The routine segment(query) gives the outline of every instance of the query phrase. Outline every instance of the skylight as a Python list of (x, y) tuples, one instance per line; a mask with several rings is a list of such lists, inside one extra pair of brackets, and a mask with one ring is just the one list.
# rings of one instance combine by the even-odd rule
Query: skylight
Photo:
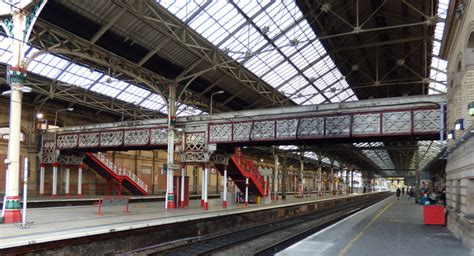
[(363, 148), (374, 147), (382, 147), (384, 146), (383, 142), (362, 142), (360, 143), (354, 143), (353, 145), (357, 148), (368, 158), (374, 163), (381, 169), (393, 170), (395, 167), (388, 152), (384, 149), (365, 149)]
[(304, 105), (357, 100), (357, 98), (317, 38), (315, 34), (294, 1), (237, 1), (233, 2), (225, 1), (167, 1), (157, 0), (157, 2), (228, 55), (297, 104)]
[[(63, 57), (47, 53), (38, 56), (32, 60), (27, 69), (28, 71), (47, 78), (95, 92), (124, 102), (129, 103), (151, 110), (158, 111), (167, 115), (167, 108), (163, 98), (159, 95), (151, 91), (125, 81), (117, 79), (112, 76), (82, 64), (75, 63)], [(12, 58), (11, 43), (10, 39), (0, 34), (0, 63), (9, 65)], [(176, 115), (181, 116), (186, 116), (205, 113), (192, 107), (181, 104)], [(36, 47), (30, 46), (26, 53), (26, 58), (39, 51)]]
[(441, 59), (439, 55), (440, 51), (441, 43), (443, 35), (449, 0), (439, 0), (437, 14), (440, 19), (440, 21), (436, 24), (434, 36), (433, 40), (432, 53), (430, 76), (429, 90), (428, 94), (441, 94), (446, 93), (447, 89), (447, 61)]
[[(440, 141), (436, 140), (432, 141), (419, 141), (418, 143), (419, 151), (418, 149), (419, 155), (419, 169), (422, 170), (429, 166), (430, 163), (438, 157), (442, 150), (443, 150), (444, 146)], [(410, 168), (414, 169), (414, 162), (413, 160)]]

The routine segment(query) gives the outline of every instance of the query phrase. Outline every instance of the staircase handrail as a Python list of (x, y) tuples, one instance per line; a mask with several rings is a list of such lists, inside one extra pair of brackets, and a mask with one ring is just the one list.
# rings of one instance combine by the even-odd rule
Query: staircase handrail
[(139, 178), (129, 169), (125, 167), (121, 166), (117, 166), (115, 163), (100, 152), (93, 154), (111, 170), (116, 174), (119, 176), (125, 176), (127, 177), (139, 186), (144, 190), (148, 192), (148, 185)]
[(235, 155), (237, 159), (239, 164), (242, 165), (245, 173), (243, 174), (246, 176), (251, 176), (256, 183), (263, 189), (264, 189), (264, 182), (265, 182), (263, 177), (258, 170), (258, 168), (253, 161), (246, 159), (243, 154), (239, 153), (235, 153), (234, 155)]

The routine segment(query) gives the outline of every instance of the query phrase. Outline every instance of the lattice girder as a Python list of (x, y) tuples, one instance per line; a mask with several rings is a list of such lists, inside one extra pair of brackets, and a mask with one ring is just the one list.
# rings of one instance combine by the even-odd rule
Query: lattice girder
[(168, 136), (168, 132), (167, 128), (153, 128), (155, 129), (150, 129), (150, 144), (157, 145), (166, 145), (167, 143)]
[(413, 111), (413, 128), (414, 132), (435, 132), (440, 130), (440, 122), (441, 118), (439, 110), (431, 109), (427, 109), (429, 110), (419, 110)]
[(383, 116), (383, 133), (393, 134), (394, 133), (410, 133), (411, 131), (411, 112), (409, 111), (400, 111), (394, 112), (396, 111), (392, 112), (386, 112), (382, 114)]
[(230, 123), (226, 123), (224, 124), (213, 124), (209, 126), (209, 141), (212, 142), (228, 142), (232, 141), (232, 124)]
[(55, 150), (55, 145), (54, 141), (44, 141), (43, 146), (43, 157), (42, 162), (45, 163), (53, 163), (55, 162), (57, 158)]
[(123, 144), (123, 131), (119, 130), (120, 131), (113, 131), (101, 132), (100, 135), (100, 144), (102, 147), (107, 146), (119, 146)]
[(56, 136), (56, 145), (58, 149), (68, 149), (77, 147), (78, 143), (78, 134), (61, 134)]
[(290, 139), (296, 138), (296, 134), (298, 126), (298, 119), (289, 119), (285, 120), (277, 120), (276, 123), (276, 138), (283, 139), (287, 139), (292, 138)]
[(330, 116), (326, 117), (326, 136), (333, 136), (350, 135), (350, 131), (351, 127), (350, 125), (351, 119), (349, 115), (342, 115), (340, 116)]
[(250, 137), (250, 133), (252, 126), (252, 122), (241, 122), (237, 123), (234, 123), (233, 126), (233, 140), (236, 141), (248, 141)]
[(85, 133), (79, 134), (79, 142), (78, 146), (81, 148), (90, 148), (97, 147), (99, 146), (100, 138), (100, 133), (96, 132), (94, 133)]
[(310, 118), (304, 118), (300, 119), (300, 121), (298, 129), (298, 137), (315, 137), (324, 136), (324, 131), (325, 127), (324, 126), (325, 122), (323, 117), (312, 117)]
[(252, 128), (251, 133), (251, 139), (254, 140), (269, 140), (274, 138), (275, 136), (275, 121), (271, 120), (272, 121), (255, 121)]
[(380, 119), (380, 114), (376, 113), (377, 114), (357, 114), (353, 115), (352, 126), (352, 134), (356, 135), (361, 134), (359, 135), (368, 134), (375, 134), (380, 133), (380, 128), (381, 124)]
[(126, 130), (124, 133), (124, 145), (131, 146), (143, 145), (147, 145), (149, 142), (149, 130), (147, 129), (136, 129), (132, 130)]
[(185, 147), (185, 151), (194, 151), (192, 152), (198, 151), (202, 151), (205, 149), (207, 138), (206, 133), (202, 132), (198, 132), (194, 133), (186, 133)]

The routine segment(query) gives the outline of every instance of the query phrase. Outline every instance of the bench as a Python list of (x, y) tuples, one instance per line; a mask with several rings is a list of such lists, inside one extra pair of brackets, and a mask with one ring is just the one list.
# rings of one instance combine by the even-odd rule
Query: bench
[(129, 212), (129, 198), (121, 197), (109, 197), (105, 198), (100, 198), (98, 202), (98, 215), (101, 216), (102, 216), (102, 207), (109, 206), (119, 206), (124, 205), (125, 207), (124, 212), (127, 213)]

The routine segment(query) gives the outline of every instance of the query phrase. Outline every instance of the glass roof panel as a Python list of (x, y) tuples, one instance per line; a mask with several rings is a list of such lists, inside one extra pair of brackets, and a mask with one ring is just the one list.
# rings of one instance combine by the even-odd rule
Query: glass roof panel
[(162, 97), (155, 93), (151, 93), (150, 96), (149, 96), (140, 103), (140, 106), (150, 109), (159, 111), (166, 114), (168, 113), (166, 105)]
[(440, 18), (437, 23), (435, 27), (433, 42), (432, 50), (432, 54), (430, 74), (430, 79), (429, 90), (428, 94), (438, 94), (447, 92), (447, 62), (439, 58), (439, 53), (442, 39), (443, 35), (449, 0), (439, 0), (437, 14)]
[[(138, 104), (142, 107), (160, 112), (166, 114), (167, 110), (164, 102), (161, 96), (148, 90), (118, 79), (112, 77), (83, 64), (79, 63), (74, 63), (68, 59), (62, 56), (46, 53), (35, 57), (27, 68), (28, 71), (45, 77), (50, 79), (57, 80), (72, 85), (84, 88), (107, 96), (112, 98), (116, 98), (131, 103)], [(4, 64), (8, 64), (12, 57), (10, 49), (11, 40), (7, 37), (0, 34), (0, 63)], [(31, 57), (35, 53), (39, 51), (38, 49), (30, 46), (26, 53), (26, 58)]]
[(10, 62), (12, 57), (11, 46), (11, 40), (8, 38), (1, 35), (0, 36), (0, 62), (4, 63), (11, 64)]
[(87, 89), (91, 87), (102, 74), (102, 73), (90, 69), (90, 68), (73, 63), (70, 63), (66, 69), (64, 69), (59, 77), (57, 77), (57, 80), (70, 84), (78, 86)]
[(315, 95), (312, 97), (307, 101), (302, 103), (304, 105), (320, 104), (325, 102), (326, 100), (322, 95), (318, 93), (319, 94)]
[[(361, 142), (359, 143), (353, 143), (353, 145), (357, 148), (369, 159), (381, 169), (395, 169), (395, 167), (388, 152), (384, 149), (378, 149), (373, 147), (382, 147), (384, 146), (383, 142)], [(372, 149), (367, 149), (370, 148)]]
[[(439, 140), (436, 140), (432, 141), (418, 141), (419, 152), (420, 160), (419, 166), (420, 170), (422, 170), (429, 166), (430, 163), (437, 158), (442, 151), (444, 147), (444, 146)], [(414, 168), (414, 164), (412, 160), (412, 168)]]
[(187, 20), (187, 18), (191, 16), (196, 10), (206, 2), (206, 0), (181, 1), (169, 0), (159, 0), (161, 5), (162, 5), (179, 18), (183, 20)]
[[(278, 89), (288, 95), (295, 95), (296, 89), (294, 84), (284, 85), (297, 74), (306, 76), (307, 80), (312, 78), (317, 79), (328, 72), (338, 72), (331, 76), (327, 75), (319, 81), (315, 81), (311, 86), (318, 86), (321, 91), (330, 84), (336, 82), (341, 87), (348, 88), (348, 83), (343, 83), (340, 74), (313, 31), (294, 1), (236, 1), (232, 3), (225, 1), (213, 1), (188, 24), (195, 30), (238, 62), (242, 62), (244, 66), (271, 86)], [(321, 95), (317, 97), (313, 93), (302, 97), (293, 97), (296, 104), (311, 104), (311, 102), (322, 102), (327, 99)], [(181, 12), (177, 17), (184, 21), (183, 14), (183, 1), (174, 4), (167, 2), (166, 4), (156, 1), (172, 13)], [(332, 101), (340, 101), (349, 95), (344, 94), (339, 97), (332, 97)], [(248, 20), (240, 13), (244, 13)], [(273, 49), (274, 45), (279, 49)], [(321, 57), (325, 57), (318, 61)]]
[(177, 114), (180, 116), (187, 116), (198, 115), (203, 113), (205, 113), (195, 108), (188, 106), (180, 104), (177, 109)]
[[(47, 77), (54, 78), (58, 76), (61, 72), (68, 64), (68, 62), (58, 57), (48, 53), (37, 56), (30, 64), (27, 68), (31, 72)], [(30, 55), (39, 50), (32, 50)]]

